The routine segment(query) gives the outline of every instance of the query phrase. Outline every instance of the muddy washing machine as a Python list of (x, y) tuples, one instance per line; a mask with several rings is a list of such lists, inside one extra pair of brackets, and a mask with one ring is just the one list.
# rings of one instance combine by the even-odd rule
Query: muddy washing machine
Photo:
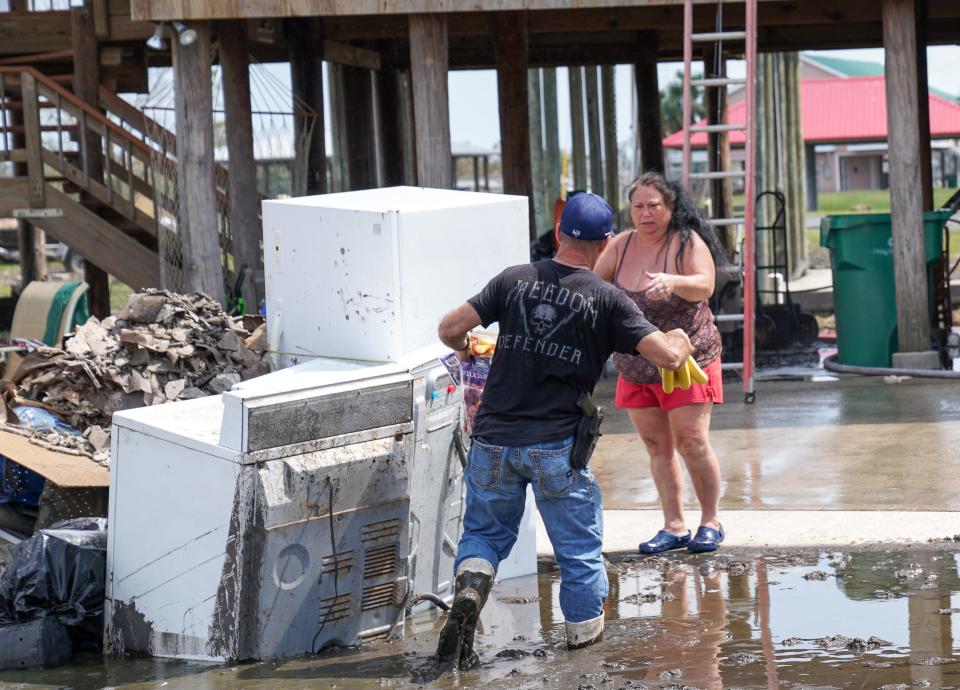
[[(526, 258), (526, 200), (507, 196), (402, 188), (264, 203), (268, 335), (279, 369), (221, 395), (116, 413), (113, 420), (105, 643), (106, 651), (219, 661), (280, 658), (315, 653), (330, 644), (345, 645), (402, 633), (404, 616), (416, 593), (434, 593), (449, 601), (453, 593), (453, 560), (462, 525), (464, 501), (461, 394), (438, 359), (449, 352), (435, 341), (438, 319), (505, 267)], [(533, 509), (526, 513), (517, 547), (501, 568), (501, 577), (536, 572)], [(490, 231), (490, 250), (463, 250), (476, 241), (475, 224), (480, 218)], [(436, 252), (437, 237), (446, 237), (446, 254)]]

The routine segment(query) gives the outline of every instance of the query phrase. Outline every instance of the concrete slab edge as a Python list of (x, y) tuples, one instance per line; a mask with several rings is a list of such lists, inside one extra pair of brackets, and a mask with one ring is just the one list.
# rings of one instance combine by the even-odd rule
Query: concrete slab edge
[[(758, 510), (754, 511), (722, 511), (721, 517), (726, 535), (724, 546), (734, 548), (844, 546), (883, 544), (921, 544), (951, 538), (960, 532), (960, 512), (934, 511), (823, 511), (816, 510), (787, 511)], [(604, 515), (604, 553), (635, 552), (640, 541), (651, 537), (663, 526), (660, 510), (605, 510)], [(553, 550), (539, 514), (537, 520), (537, 555), (553, 557)]]

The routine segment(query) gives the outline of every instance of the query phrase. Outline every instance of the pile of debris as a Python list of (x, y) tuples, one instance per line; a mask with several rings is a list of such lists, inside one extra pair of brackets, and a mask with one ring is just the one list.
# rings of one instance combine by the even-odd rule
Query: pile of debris
[[(104, 449), (108, 456), (111, 418), (114, 411), (201, 397), (229, 390), (234, 384), (269, 372), (265, 324), (244, 326), (244, 317), (232, 317), (225, 313), (220, 304), (200, 294), (182, 294), (153, 289), (131, 295), (121, 312), (100, 322), (92, 317), (67, 341), (65, 349), (43, 348), (28, 355), (18, 367), (4, 396), (7, 407), (26, 404), (41, 407), (53, 412), (82, 433), (84, 442), (78, 450), (102, 462)], [(75, 448), (80, 439), (62, 433), (44, 440), (54, 445)]]

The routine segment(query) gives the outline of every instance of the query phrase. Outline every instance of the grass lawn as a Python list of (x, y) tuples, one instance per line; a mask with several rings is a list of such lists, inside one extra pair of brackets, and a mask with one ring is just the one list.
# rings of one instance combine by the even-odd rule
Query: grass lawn
[[(888, 213), (890, 209), (889, 190), (856, 190), (841, 192), (825, 192), (818, 194), (818, 207), (816, 211), (807, 213), (820, 216), (856, 213)], [(949, 257), (960, 257), (960, 225), (950, 224)], [(955, 192), (951, 189), (934, 189), (934, 206), (939, 207)], [(807, 229), (806, 234), (809, 248), (819, 247), (820, 237), (820, 229)], [(734, 195), (734, 205), (742, 208), (744, 195)]]
[[(820, 215), (854, 213), (884, 212), (890, 212), (890, 197), (889, 190), (856, 190), (841, 192), (824, 192), (818, 194), (818, 208), (816, 213)], [(934, 208), (939, 207), (952, 195), (955, 190), (942, 188), (934, 189)]]
[[(890, 199), (889, 190), (854, 190), (841, 192), (822, 192), (818, 194), (818, 208), (812, 213), (816, 215), (831, 215), (853, 213), (890, 212)], [(939, 208), (956, 190), (939, 188), (934, 190), (934, 206)], [(742, 207), (744, 202), (744, 195), (734, 195), (733, 200), (734, 206)]]
[(126, 303), (127, 299), (133, 290), (127, 285), (111, 278), (110, 283), (110, 303), (111, 313), (116, 314), (122, 306)]

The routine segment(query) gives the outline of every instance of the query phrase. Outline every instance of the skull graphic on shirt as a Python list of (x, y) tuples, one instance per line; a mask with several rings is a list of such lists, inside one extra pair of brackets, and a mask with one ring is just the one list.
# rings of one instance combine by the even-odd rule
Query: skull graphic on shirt
[(536, 307), (531, 316), (530, 323), (532, 329), (535, 334), (539, 336), (545, 335), (552, 327), (557, 315), (557, 309), (550, 305), (541, 303)]

